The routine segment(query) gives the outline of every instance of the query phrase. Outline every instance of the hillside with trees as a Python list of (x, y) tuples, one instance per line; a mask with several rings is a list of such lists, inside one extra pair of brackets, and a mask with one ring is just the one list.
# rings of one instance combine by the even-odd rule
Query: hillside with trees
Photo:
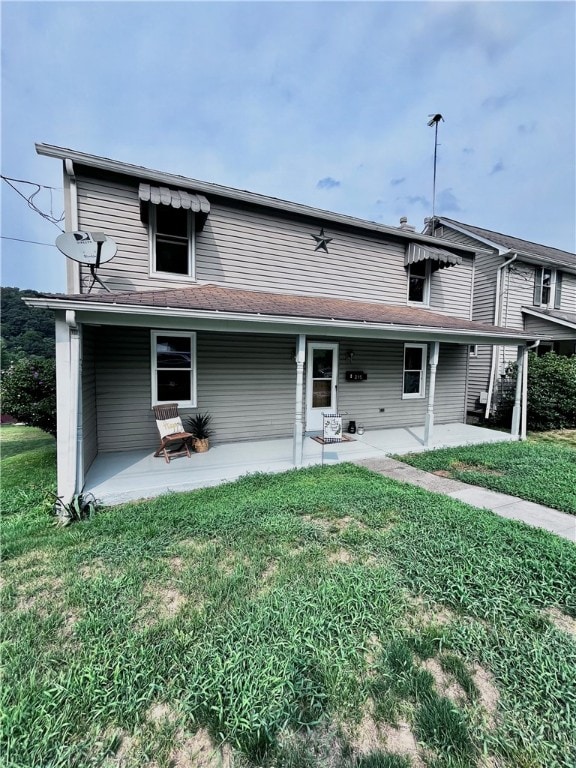
[(13, 287), (1, 287), (0, 291), (1, 311), (1, 366), (3, 370), (13, 361), (32, 356), (51, 359), (55, 357), (54, 316), (50, 310), (34, 309), (27, 306), (22, 299), (25, 296), (37, 296), (38, 292), (31, 290), (23, 290)]

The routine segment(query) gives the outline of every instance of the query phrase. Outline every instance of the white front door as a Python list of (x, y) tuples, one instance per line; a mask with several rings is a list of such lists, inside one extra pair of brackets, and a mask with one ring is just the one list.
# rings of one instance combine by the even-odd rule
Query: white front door
[(307, 360), (306, 393), (306, 431), (322, 431), (322, 413), (327, 412), (335, 412), (337, 407), (338, 355), (338, 344), (334, 343), (312, 342), (308, 344)]

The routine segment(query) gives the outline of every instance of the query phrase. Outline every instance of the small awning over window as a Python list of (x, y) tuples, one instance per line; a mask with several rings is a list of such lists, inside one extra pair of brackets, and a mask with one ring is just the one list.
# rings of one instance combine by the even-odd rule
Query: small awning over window
[(462, 263), (462, 257), (442, 249), (411, 242), (407, 247), (404, 264), (405, 266), (422, 261), (428, 260), (432, 262), (432, 269), (438, 269), (458, 265)]
[(199, 230), (203, 228), (206, 218), (210, 212), (210, 204), (207, 198), (202, 195), (182, 190), (176, 190), (161, 186), (153, 186), (142, 182), (139, 186), (139, 198), (142, 203), (146, 203), (150, 202), (156, 205), (167, 205), (177, 209), (191, 210), (193, 213), (198, 214)]

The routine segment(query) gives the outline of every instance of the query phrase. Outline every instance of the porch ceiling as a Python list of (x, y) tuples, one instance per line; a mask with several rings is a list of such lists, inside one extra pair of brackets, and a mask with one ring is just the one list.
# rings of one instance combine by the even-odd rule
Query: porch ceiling
[(136, 325), (148, 325), (154, 327), (187, 326), (201, 329), (272, 333), (308, 333), (422, 340), (441, 340), (454, 343), (515, 344), (525, 343), (533, 338), (527, 333), (446, 315), (420, 308), (326, 297), (253, 291), (209, 284), (177, 289), (116, 293), (100, 293), (76, 295), (46, 295), (26, 300), (30, 305), (77, 312), (79, 322)]

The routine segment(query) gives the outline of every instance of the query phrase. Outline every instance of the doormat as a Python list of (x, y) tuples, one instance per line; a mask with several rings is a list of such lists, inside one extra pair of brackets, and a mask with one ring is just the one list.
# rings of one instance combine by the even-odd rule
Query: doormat
[(344, 435), (339, 439), (330, 438), (325, 440), (322, 436), (314, 436), (310, 438), (320, 444), (334, 444), (342, 442), (352, 442), (356, 440), (348, 436), (348, 435)]

